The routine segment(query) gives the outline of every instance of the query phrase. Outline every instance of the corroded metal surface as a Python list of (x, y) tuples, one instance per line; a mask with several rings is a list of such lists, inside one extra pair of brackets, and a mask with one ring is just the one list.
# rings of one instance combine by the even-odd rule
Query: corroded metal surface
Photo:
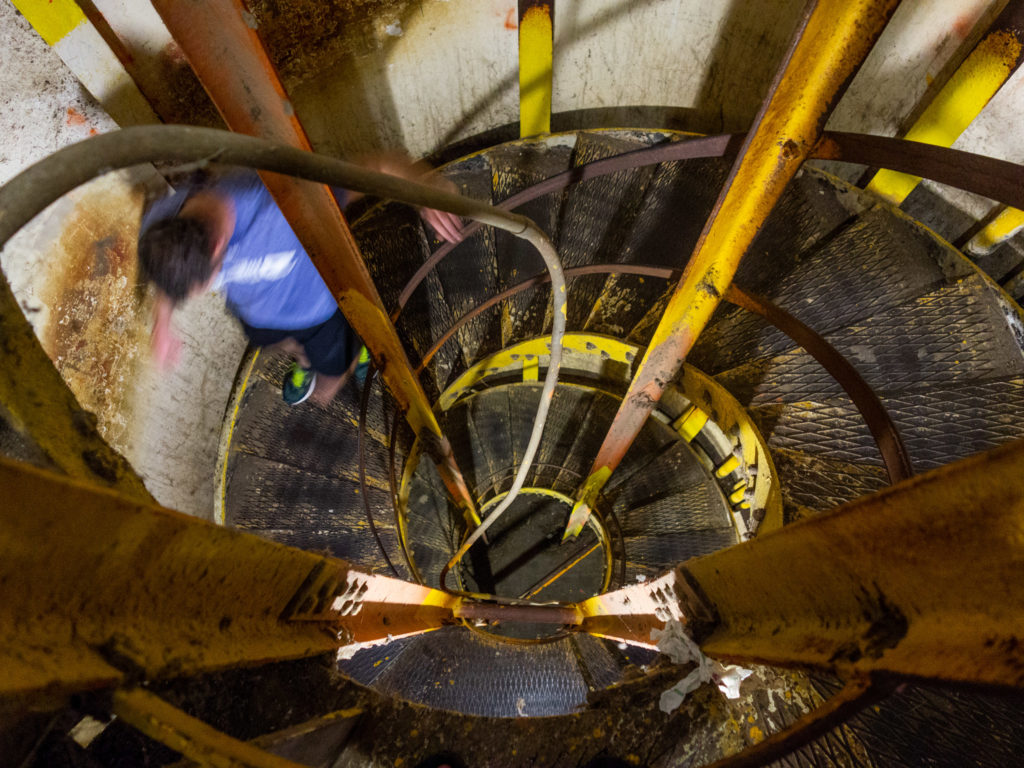
[(1024, 467), (1024, 442), (1019, 441), (920, 476), (888, 489), (725, 551), (688, 562), (679, 568), (702, 588), (702, 602), (712, 607), (721, 622), (701, 644), (706, 652), (720, 658), (773, 664), (814, 666), (846, 675), (882, 671), (935, 679), (1017, 687), (1024, 685), (1020, 637), (1024, 634), (1024, 587), (1017, 577), (1024, 556), (1018, 531), (1024, 508), (1024, 488), (1019, 481)]

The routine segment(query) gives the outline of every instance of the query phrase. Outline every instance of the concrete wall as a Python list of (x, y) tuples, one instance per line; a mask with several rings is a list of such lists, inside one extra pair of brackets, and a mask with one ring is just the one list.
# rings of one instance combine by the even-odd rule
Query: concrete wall
[[(47, 352), (83, 406), (96, 414), (101, 434), (132, 463), (160, 503), (193, 514), (212, 518), (214, 464), (224, 408), (244, 345), (242, 336), (215, 296), (192, 303), (177, 321), (186, 341), (181, 363), (172, 373), (155, 370), (148, 355), (151, 296), (138, 280), (134, 247), (145, 186), (165, 184), (151, 167), (109, 174), (82, 187), (55, 203), (16, 236), (0, 254), (4, 274)], [(62, 146), (118, 127), (8, 0), (0, 3), (0, 49), (5, 57), (0, 72), (0, 88), (5, 95), (0, 112), (5, 139), (0, 156), (0, 183)]]

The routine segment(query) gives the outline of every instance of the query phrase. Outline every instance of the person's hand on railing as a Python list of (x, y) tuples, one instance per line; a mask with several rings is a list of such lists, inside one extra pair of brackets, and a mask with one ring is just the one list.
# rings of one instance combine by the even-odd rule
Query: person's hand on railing
[[(361, 157), (357, 162), (368, 169), (429, 185), (443, 191), (458, 194), (458, 189), (450, 180), (438, 175), (430, 175), (433, 170), (425, 161), (414, 161), (405, 154), (398, 152), (388, 152)], [(459, 243), (463, 238), (462, 232), (463, 222), (459, 216), (443, 211), (420, 207), (419, 212), (422, 219), (434, 230), (441, 239), (451, 243)], [(359, 198), (358, 194), (350, 193), (349, 202)]]
[[(463, 220), (455, 214), (434, 209), (422, 208), (418, 210), (422, 219), (435, 230), (441, 239), (454, 244), (460, 243), (463, 238)], [(426, 179), (420, 179), (443, 191), (458, 194), (458, 190), (452, 181), (440, 176), (436, 176)]]

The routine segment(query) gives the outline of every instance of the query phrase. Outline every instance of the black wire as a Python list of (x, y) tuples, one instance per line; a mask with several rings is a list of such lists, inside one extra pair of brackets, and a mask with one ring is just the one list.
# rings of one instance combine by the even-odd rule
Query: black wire
[(376, 367), (371, 361), (361, 392), (358, 433), (358, 447), (360, 487), (367, 520), (378, 547), (388, 566), (396, 578), (402, 578), (392, 562), (381, 539), (375, 524), (369, 498), (366, 480), (365, 439), (366, 418), (369, 401), (369, 394), (378, 372)]

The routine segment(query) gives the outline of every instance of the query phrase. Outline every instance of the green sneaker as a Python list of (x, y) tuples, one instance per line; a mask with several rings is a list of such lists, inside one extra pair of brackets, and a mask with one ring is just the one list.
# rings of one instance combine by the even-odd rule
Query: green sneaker
[(297, 363), (293, 363), (283, 379), (282, 395), (285, 402), (290, 405), (296, 405), (306, 400), (315, 389), (316, 373), (312, 370), (303, 368)]
[(357, 385), (361, 387), (366, 379), (370, 361), (370, 356), (367, 348), (362, 345), (358, 358), (357, 365), (354, 372), (354, 378)]

